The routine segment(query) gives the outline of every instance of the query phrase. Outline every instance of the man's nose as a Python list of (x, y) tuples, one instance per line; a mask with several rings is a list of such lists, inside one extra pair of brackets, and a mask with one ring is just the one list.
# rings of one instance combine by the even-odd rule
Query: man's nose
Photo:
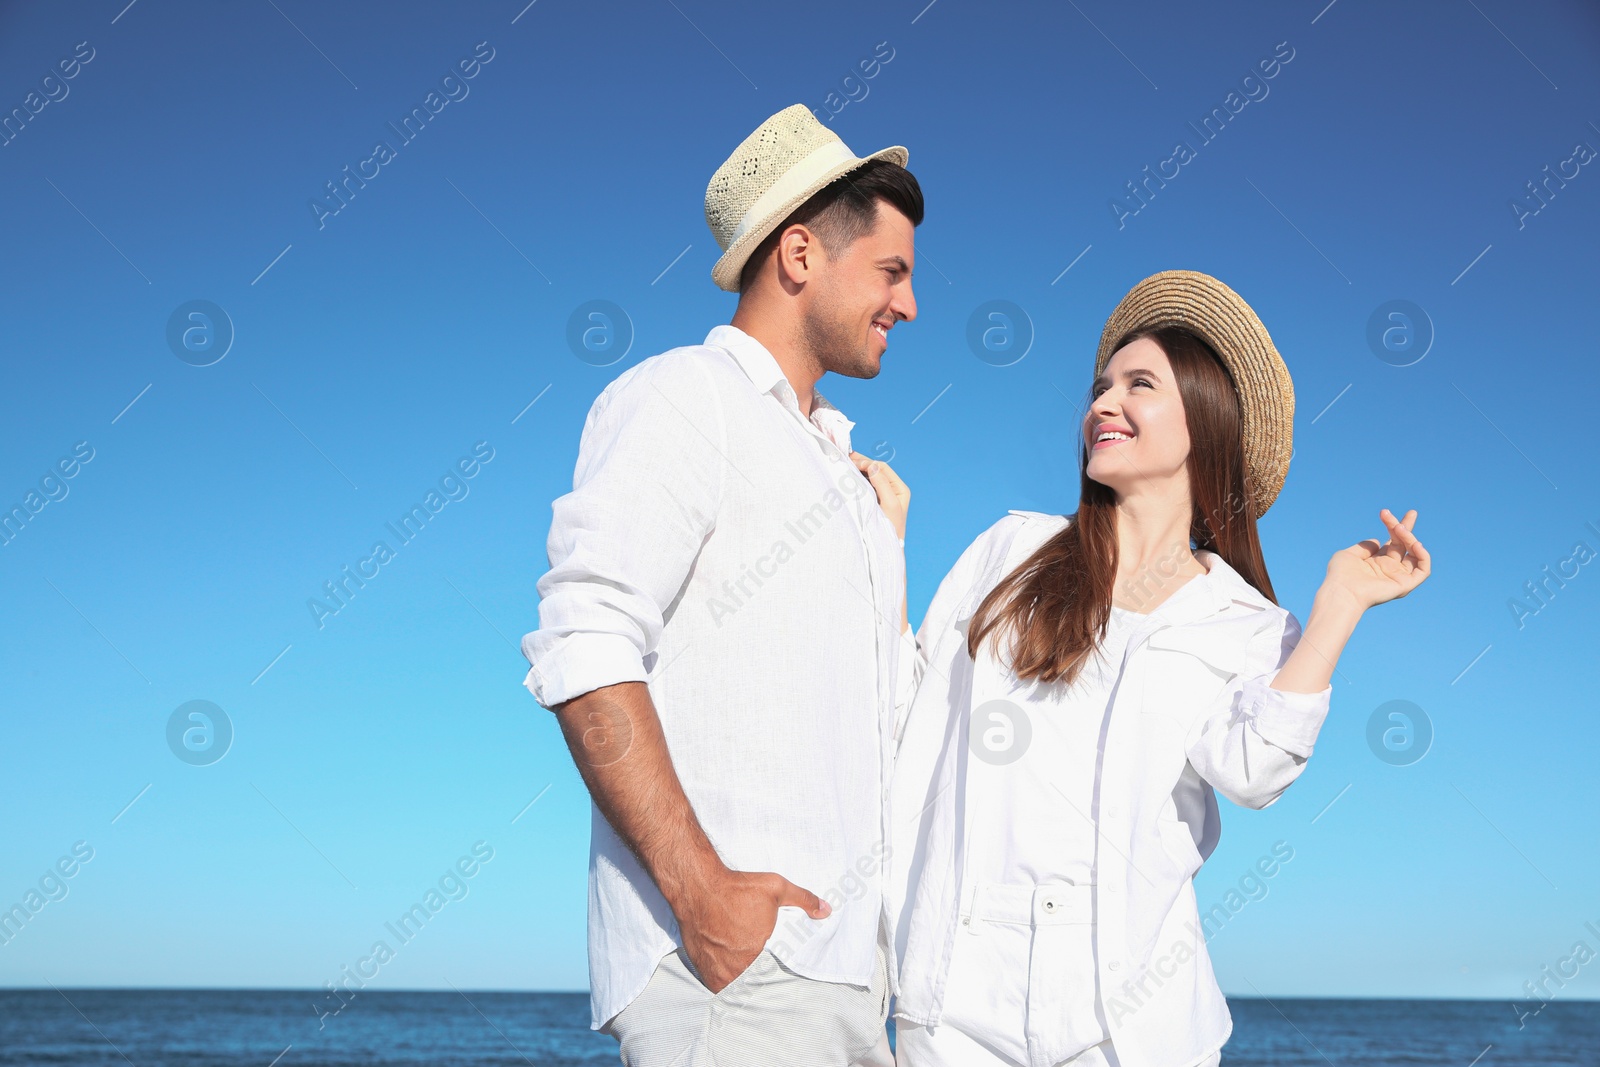
[(911, 321), (915, 319), (917, 312), (917, 304), (909, 280), (906, 285), (904, 296), (891, 302), (891, 312), (904, 321)]

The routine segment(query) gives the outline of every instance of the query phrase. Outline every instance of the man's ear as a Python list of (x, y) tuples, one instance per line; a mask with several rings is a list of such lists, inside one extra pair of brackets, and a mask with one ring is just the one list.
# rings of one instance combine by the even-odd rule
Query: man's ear
[(781, 281), (797, 285), (804, 284), (818, 265), (823, 253), (815, 234), (802, 224), (796, 223), (786, 228), (779, 237), (777, 248), (777, 264)]

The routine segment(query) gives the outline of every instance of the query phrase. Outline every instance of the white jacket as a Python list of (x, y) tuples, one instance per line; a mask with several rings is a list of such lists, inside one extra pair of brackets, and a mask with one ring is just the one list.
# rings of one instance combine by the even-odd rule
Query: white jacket
[[(1096, 799), (1098, 853), (1092, 899), (1098, 995), (1120, 1060), (1131, 1067), (1185, 1067), (1224, 1045), (1231, 1032), (1231, 1018), (1210, 966), (1191, 879), (1220, 838), (1216, 791), (1246, 808), (1272, 804), (1302, 771), (1328, 710), (1331, 687), (1315, 694), (1284, 693), (1269, 686), (1301, 635), (1295, 616), (1266, 599), (1215, 553), (1196, 551), (1209, 573), (1190, 580), (1204, 585), (1171, 605), (1131, 639), (1112, 702)], [(921, 674), (914, 698), (898, 711), (888, 902), (894, 916), (899, 967), (896, 1016), (918, 1025), (938, 1025), (954, 939), (971, 914), (976, 883), (968, 869), (975, 787), (985, 776), (968, 774), (970, 710), (1013, 689), (987, 641), (975, 663), (965, 649), (967, 624), (985, 595), (1069, 520), (1062, 516), (1013, 510), (967, 548), (940, 586), (917, 634)], [(1028, 1046), (1033, 1064), (1054, 1064), (1073, 1051), (1071, 1034), (1052, 1033), (1049, 1019), (1029, 1024)], [(1011, 834), (1047, 834), (1051, 829), (1018, 810), (1005, 823)]]

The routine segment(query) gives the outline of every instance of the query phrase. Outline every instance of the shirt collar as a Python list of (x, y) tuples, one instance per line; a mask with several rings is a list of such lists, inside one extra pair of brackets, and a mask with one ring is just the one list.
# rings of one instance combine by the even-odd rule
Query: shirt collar
[(787, 386), (787, 380), (776, 360), (764, 345), (742, 330), (731, 325), (724, 324), (714, 327), (707, 335), (704, 345), (721, 348), (728, 351), (760, 392), (770, 392), (780, 384)]
[[(1258, 609), (1273, 609), (1275, 605), (1216, 553), (1202, 548), (1194, 550), (1195, 557), (1207, 568), (1207, 572), (1188, 581), (1150, 614), (1153, 619), (1158, 616), (1161, 623), (1177, 625), (1200, 621), (1218, 613), (1230, 603), (1236, 602)], [(1060, 530), (1072, 517), (1066, 515), (1013, 509), (1008, 513), (1020, 516), (1029, 521), (1045, 523), (1042, 536), (1034, 542), (1036, 546)]]
[(833, 405), (819, 392), (814, 389), (814, 400), (811, 420), (843, 451), (847, 453), (851, 452), (850, 432), (855, 424)]
[(1168, 624), (1179, 625), (1208, 618), (1220, 611), (1231, 602), (1238, 602), (1257, 609), (1266, 609), (1274, 606), (1218, 554), (1206, 549), (1195, 549), (1194, 554), (1208, 569), (1206, 574), (1194, 578), (1153, 612)]
[[(773, 394), (799, 412), (798, 399), (777, 361), (766, 347), (746, 332), (731, 325), (725, 324), (714, 327), (707, 336), (705, 344), (727, 350), (760, 392)], [(850, 433), (856, 423), (847, 418), (818, 391), (814, 389), (811, 422), (845, 453), (851, 452)]]
[[(1198, 548), (1194, 553), (1208, 568), (1208, 573), (1192, 579), (1153, 612), (1146, 642), (1151, 648), (1173, 650), (1194, 655), (1222, 675), (1238, 675), (1250, 665), (1249, 646), (1260, 622), (1259, 613), (1278, 609), (1214, 552)], [(1242, 615), (1226, 610), (1237, 603), (1251, 609)]]

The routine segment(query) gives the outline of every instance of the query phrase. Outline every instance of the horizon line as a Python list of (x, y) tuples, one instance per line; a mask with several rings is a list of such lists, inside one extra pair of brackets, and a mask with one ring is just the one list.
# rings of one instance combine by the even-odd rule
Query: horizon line
[[(60, 985), (34, 986), (0, 984), (0, 994), (24, 992), (48, 993), (63, 989), (84, 992), (107, 992), (140, 993), (146, 992), (199, 993), (271, 992), (322, 995), (326, 990), (314, 987), (257, 986), (128, 986)], [(1285, 1000), (1308, 1001), (1423, 1001), (1469, 1003), (1501, 1003), (1505, 998), (1481, 996), (1474, 997), (1425, 995), (1407, 996), (1387, 996), (1370, 994), (1338, 995), (1285, 994), (1269, 996), (1257, 994), (1232, 994), (1224, 991), (1225, 998), (1231, 1001), (1257, 1001), (1268, 1002)], [(392, 989), (359, 989), (356, 993), (405, 994), (437, 993), (454, 994), (462, 991), (483, 994), (544, 995), (591, 995), (589, 989), (554, 989), (474, 988), (470, 989), (420, 987)], [(1600, 997), (1571, 996), (1554, 998), (1544, 1003), (1600, 1004)]]

